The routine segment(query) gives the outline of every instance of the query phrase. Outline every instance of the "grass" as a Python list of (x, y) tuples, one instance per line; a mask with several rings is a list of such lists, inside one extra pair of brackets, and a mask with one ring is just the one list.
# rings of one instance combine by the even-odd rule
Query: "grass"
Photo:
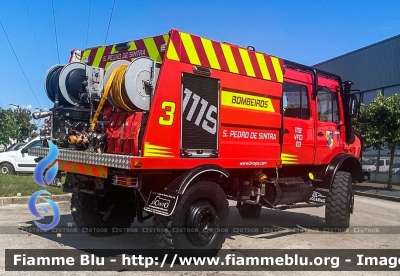
[(53, 187), (51, 186), (43, 187), (36, 183), (33, 178), (33, 174), (25, 175), (0, 175), (0, 197), (24, 196), (31, 196), (35, 192), (42, 190), (46, 190), (53, 195), (66, 194), (62, 190), (62, 188)]

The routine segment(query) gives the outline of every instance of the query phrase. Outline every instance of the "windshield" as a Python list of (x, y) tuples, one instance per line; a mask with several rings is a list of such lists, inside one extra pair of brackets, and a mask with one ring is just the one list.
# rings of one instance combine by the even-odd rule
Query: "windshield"
[(395, 165), (394, 163), (392, 168), (400, 168), (400, 163), (396, 163)]
[(17, 150), (19, 149), (27, 143), (21, 143), (17, 145), (16, 145), (14, 149)]
[(375, 165), (377, 160), (375, 159), (369, 159), (371, 160), (367, 160), (365, 163), (365, 165)]

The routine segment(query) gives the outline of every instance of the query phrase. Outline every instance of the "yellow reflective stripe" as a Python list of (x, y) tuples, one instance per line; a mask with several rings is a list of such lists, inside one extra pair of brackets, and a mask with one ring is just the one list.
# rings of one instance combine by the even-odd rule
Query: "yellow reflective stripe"
[(147, 157), (173, 157), (171, 154), (173, 153), (169, 151), (167, 151), (171, 149), (170, 148), (154, 145), (149, 144), (151, 143), (145, 142), (144, 149), (144, 156)]
[(108, 68), (113, 62), (107, 62), (104, 68), (104, 70), (107, 70)]
[(119, 53), (118, 52), (118, 50), (116, 50), (116, 45), (113, 45), (112, 49), (110, 53), (111, 54)]
[(168, 59), (173, 60), (180, 61), (179, 57), (177, 53), (173, 43), (171, 39), (168, 44), (167, 57)]
[(147, 39), (143, 39), (145, 45), (150, 58), (158, 62), (162, 62), (161, 57), (154, 40), (153, 38), (145, 38)]
[(203, 46), (208, 60), (211, 67), (211, 68), (221, 70), (218, 59), (214, 50), (211, 40), (205, 39), (206, 38), (201, 38), (201, 41)]
[(190, 34), (180, 32), (180, 36), (184, 47), (188, 56), (189, 60), (191, 64), (200, 65), (201, 65), (201, 63), (198, 56)]
[(283, 74), (280, 63), (279, 64), (279, 59), (275, 57), (271, 57), (271, 59), (275, 72), (277, 79), (278, 82), (283, 82)]
[(281, 152), (281, 156), (284, 157), (288, 157), (297, 158), (297, 155), (282, 153)]
[(81, 61), (84, 62), (85, 60), (86, 58), (87, 60), (90, 55), (91, 51), (89, 48), (88, 50), (84, 50), (83, 55), (82, 53)]
[(243, 62), (246, 72), (247, 75), (250, 76), (255, 77), (255, 75), (253, 67), (247, 50), (240, 48), (239, 47), (239, 52)]
[(286, 161), (282, 161), (282, 164), (298, 164), (298, 162)]
[(225, 57), (227, 64), (229, 68), (230, 72), (235, 73), (239, 73), (238, 70), (235, 60), (233, 56), (233, 54), (229, 45), (221, 43), (221, 47)]
[(170, 35), (167, 34), (163, 35), (163, 36), (165, 43), (168, 43), (169, 37), (169, 36)]
[(260, 68), (263, 78), (269, 80), (271, 79), (269, 71), (264, 58), (264, 55), (259, 53), (256, 53), (256, 58), (258, 62), (258, 64)]
[(132, 42), (129, 42), (129, 47), (128, 51), (138, 50), (137, 49), (137, 47), (134, 41), (130, 41)]
[(92, 66), (97, 67), (99, 66), (101, 61), (106, 47), (102, 46), (104, 47), (99, 47), (97, 50), (94, 61), (93, 60)]

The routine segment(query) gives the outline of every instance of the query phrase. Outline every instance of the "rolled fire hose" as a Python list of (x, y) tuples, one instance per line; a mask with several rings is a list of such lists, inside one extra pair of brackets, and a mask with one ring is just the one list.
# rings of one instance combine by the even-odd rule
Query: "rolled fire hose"
[(104, 92), (92, 120), (91, 129), (94, 130), (99, 115), (109, 94), (114, 104), (119, 108), (128, 112), (134, 112), (136, 111), (128, 106), (132, 104), (128, 98), (127, 99), (124, 83), (124, 79), (125, 73), (129, 65), (120, 65), (112, 71), (112, 72), (104, 90)]

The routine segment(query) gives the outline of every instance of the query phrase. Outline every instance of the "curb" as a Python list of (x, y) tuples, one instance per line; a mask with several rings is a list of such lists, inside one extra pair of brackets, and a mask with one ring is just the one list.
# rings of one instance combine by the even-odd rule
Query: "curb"
[[(27, 204), (30, 197), (25, 196), (23, 197), (0, 197), (0, 206), (8, 205), (13, 204)], [(55, 202), (65, 201), (69, 201), (71, 197), (71, 194), (67, 194), (63, 195), (58, 195), (46, 196), (46, 198), (50, 199)], [(40, 197), (38, 198), (42, 198), (44, 197)]]
[(364, 192), (356, 191), (354, 191), (354, 194), (357, 195), (361, 196), (374, 198), (386, 200), (390, 201), (399, 202), (400, 202), (400, 198), (399, 197), (395, 197), (383, 195), (376, 194)]

